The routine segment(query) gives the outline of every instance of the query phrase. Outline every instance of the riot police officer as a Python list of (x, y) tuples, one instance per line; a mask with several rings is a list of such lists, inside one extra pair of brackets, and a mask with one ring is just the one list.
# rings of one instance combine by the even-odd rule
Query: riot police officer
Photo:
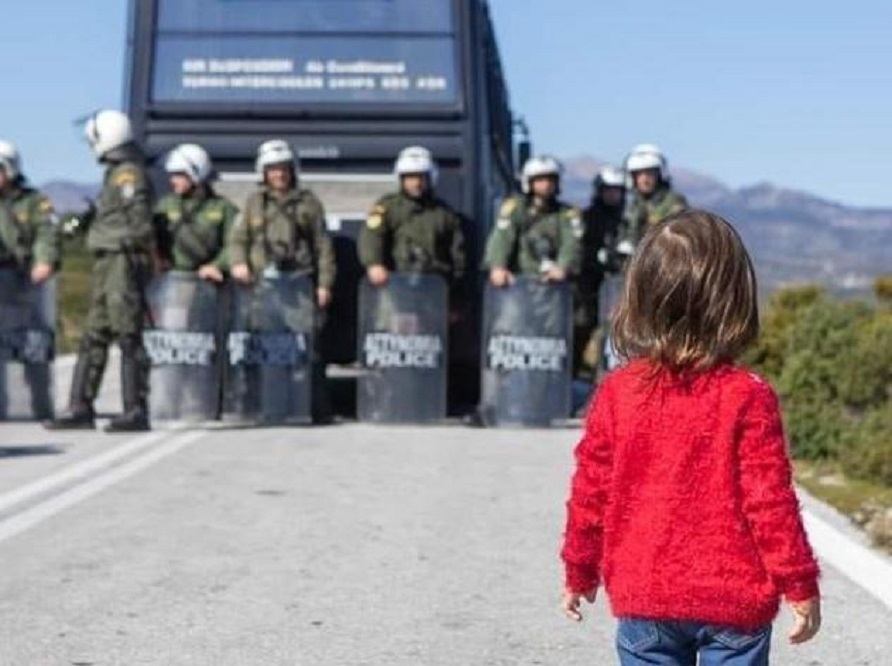
[(599, 344), (593, 335), (598, 324), (599, 292), (606, 271), (612, 268), (604, 265), (605, 249), (613, 247), (622, 218), (625, 201), (626, 178), (623, 170), (610, 166), (606, 166), (600, 169), (593, 182), (593, 196), (590, 204), (583, 212), (582, 259), (574, 296), (574, 374), (579, 375), (582, 371), (591, 372), (595, 355), (593, 351)]
[(298, 187), (298, 162), (288, 142), (275, 139), (263, 143), (258, 150), (256, 168), (262, 179), (262, 187), (247, 199), (244, 215), (233, 227), (230, 239), (230, 259), (233, 277), (240, 282), (249, 283), (266, 273), (297, 271), (311, 275), (316, 283), (317, 305), (324, 310), (331, 302), (336, 270), (333, 246), (325, 224), (325, 215), (322, 203), (311, 190)]
[(514, 273), (538, 276), (548, 282), (561, 282), (569, 279), (578, 271), (581, 242), (584, 232), (580, 212), (557, 198), (560, 192), (561, 164), (551, 156), (537, 156), (527, 161), (522, 170), (522, 196), (509, 197), (501, 205), (496, 223), (487, 241), (484, 263), (489, 270), (490, 282), (498, 288), (512, 283)]
[(60, 239), (57, 218), (50, 200), (28, 184), (27, 180), (23, 174), (20, 154), (15, 145), (7, 141), (0, 141), (0, 202), (10, 214), (4, 225), (0, 227), (0, 266), (29, 271), (32, 282), (40, 283), (52, 276), (58, 267), (60, 259)]
[(211, 159), (203, 148), (195, 144), (180, 144), (169, 153), (165, 162), (165, 170), (169, 177), (171, 193), (161, 198), (155, 208), (155, 221), (158, 238), (158, 253), (164, 265), (179, 271), (197, 272), (200, 278), (218, 283), (222, 282), (229, 267), (227, 241), (239, 210), (229, 201), (215, 192), (210, 182), (213, 174)]
[(669, 215), (685, 209), (689, 206), (684, 196), (674, 191), (670, 180), (667, 161), (661, 150), (654, 144), (640, 144), (631, 151), (626, 160), (626, 170), (631, 178), (633, 189), (633, 197), (625, 213), (622, 238), (636, 245), (649, 226), (657, 223)]
[(390, 271), (434, 273), (440, 274), (454, 290), (464, 277), (466, 259), (463, 233), (459, 216), (435, 194), (438, 171), (430, 152), (425, 147), (413, 146), (400, 151), (394, 166), (394, 173), (399, 182), (400, 191), (381, 197), (372, 208), (359, 237), (359, 258), (366, 270), (369, 281), (376, 286), (386, 284)]
[[(273, 139), (259, 145), (255, 166), (262, 179), (262, 186), (248, 198), (243, 215), (233, 225), (229, 246), (232, 278), (247, 285), (260, 278), (285, 272), (307, 274), (315, 283), (317, 304), (316, 331), (320, 330), (324, 322), (324, 313), (331, 302), (336, 273), (336, 266), (333, 245), (327, 230), (323, 205), (312, 191), (298, 186), (299, 163), (290, 145), (285, 140)], [(330, 409), (325, 381), (324, 364), (315, 351), (313, 365), (314, 383), (312, 412), (315, 423), (330, 421)]]
[(85, 135), (99, 163), (105, 167), (103, 185), (87, 237), (87, 247), (93, 257), (90, 307), (73, 374), (68, 413), (46, 425), (51, 428), (92, 428), (94, 424), (94, 403), (106, 366), (109, 345), (116, 339), (121, 350), (121, 384), (124, 412), (105, 427), (108, 432), (148, 430), (148, 359), (143, 345), (142, 336), (147, 310), (143, 290), (151, 274), (153, 256), (156, 250), (152, 213), (152, 191), (145, 169), (145, 156), (134, 140), (130, 121), (125, 114), (114, 110), (103, 110), (93, 115), (85, 125)]
[[(14, 144), (0, 140), (0, 269), (6, 269), (25, 274), (32, 283), (41, 284), (50, 278), (58, 268), (60, 260), (60, 239), (58, 221), (50, 200), (29, 185), (23, 173), (20, 153)], [(48, 418), (52, 416), (51, 383), (48, 365), (41, 363), (25, 362), (24, 373), (31, 392), (32, 412), (36, 418)], [(47, 359), (52, 357), (52, 348), (45, 351)]]

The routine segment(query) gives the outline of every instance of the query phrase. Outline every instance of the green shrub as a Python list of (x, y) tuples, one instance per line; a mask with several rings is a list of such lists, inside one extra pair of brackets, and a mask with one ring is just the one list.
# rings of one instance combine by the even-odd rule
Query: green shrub
[(786, 429), (793, 456), (811, 460), (837, 460), (851, 476), (891, 486), (890, 467), (892, 420), (892, 310), (886, 305), (892, 303), (884, 294), (892, 295), (892, 281), (878, 280), (876, 286), (878, 305), (833, 299), (817, 287), (800, 287), (782, 290), (774, 294), (762, 314), (762, 334), (744, 360), (772, 381), (781, 399)]
[(880, 406), (889, 402), (892, 397), (892, 311), (880, 311), (874, 313), (872, 317), (859, 323), (853, 330), (855, 339), (854, 344), (844, 355), (839, 364), (837, 388), (841, 401), (848, 406), (862, 410)]
[(787, 438), (794, 458), (809, 460), (824, 460), (837, 458), (840, 452), (851, 445), (853, 420), (837, 404), (793, 399), (783, 401), (782, 405)]
[(824, 297), (824, 292), (821, 287), (813, 285), (787, 288), (776, 292), (772, 295), (767, 306), (761, 314), (761, 335), (754, 345), (744, 357), (743, 362), (753, 367), (773, 381), (777, 380), (783, 368), (788, 351), (790, 330), (803, 311)]
[(892, 403), (887, 402), (883, 407), (868, 412), (854, 430), (852, 441), (840, 451), (840, 461), (844, 471), (850, 476), (892, 487)]

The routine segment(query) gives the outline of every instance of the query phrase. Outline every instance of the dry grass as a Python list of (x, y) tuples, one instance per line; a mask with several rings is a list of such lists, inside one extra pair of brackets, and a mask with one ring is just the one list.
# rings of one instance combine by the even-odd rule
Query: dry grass
[[(830, 462), (796, 461), (795, 465), (796, 481), (814, 496), (829, 504), (850, 518), (862, 528), (870, 524), (874, 517), (892, 508), (892, 488), (850, 478), (843, 474), (838, 463)], [(868, 531), (874, 543), (892, 553), (892, 525), (878, 530), (874, 527)]]

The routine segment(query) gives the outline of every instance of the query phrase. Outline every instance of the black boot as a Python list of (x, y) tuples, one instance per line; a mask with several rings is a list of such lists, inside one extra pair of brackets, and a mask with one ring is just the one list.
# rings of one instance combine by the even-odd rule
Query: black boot
[(315, 425), (331, 425), (334, 421), (334, 416), (324, 362), (317, 360), (313, 362), (312, 371), (311, 410), (312, 423)]
[(95, 429), (94, 411), (91, 399), (87, 397), (90, 392), (90, 365), (88, 355), (79, 352), (76, 362), (72, 379), (71, 392), (68, 410), (57, 418), (44, 421), (44, 427), (51, 430), (78, 429)]
[(127, 432), (141, 432), (151, 430), (146, 410), (139, 408), (135, 408), (115, 417), (106, 425), (104, 429), (106, 433)]
[(122, 356), (121, 361), (121, 384), (124, 412), (120, 416), (113, 418), (105, 428), (105, 432), (137, 432), (150, 430), (146, 400), (147, 392), (147, 379), (141, 346), (136, 341), (121, 341)]

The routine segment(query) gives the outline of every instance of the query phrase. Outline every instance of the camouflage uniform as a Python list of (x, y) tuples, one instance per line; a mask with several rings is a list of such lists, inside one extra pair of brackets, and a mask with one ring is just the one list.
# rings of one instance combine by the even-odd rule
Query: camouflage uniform
[(585, 361), (591, 361), (591, 345), (597, 346), (599, 341), (591, 339), (598, 324), (600, 287), (605, 275), (605, 269), (598, 259), (598, 252), (603, 248), (612, 246), (615, 241), (622, 218), (622, 206), (611, 207), (596, 200), (583, 212), (584, 231), (581, 244), (582, 248), (582, 256), (579, 277), (575, 285), (574, 298), (574, 373), (578, 375)]
[(381, 265), (398, 272), (416, 272), (441, 274), (449, 285), (455, 286), (463, 280), (466, 264), (464, 237), (459, 217), (446, 203), (433, 196), (428, 196), (421, 199), (413, 199), (400, 192), (384, 196), (373, 207), (359, 236), (358, 246), (360, 262), (367, 268), (374, 265)]
[(310, 190), (294, 188), (281, 198), (266, 187), (248, 197), (244, 215), (233, 225), (229, 245), (230, 265), (247, 264), (255, 276), (260, 276), (266, 271), (296, 272), (310, 276), (319, 288), (333, 289), (336, 275), (335, 256), (331, 239), (327, 231), (322, 203)]
[[(31, 289), (30, 270), (37, 263), (49, 264), (56, 271), (60, 263), (60, 239), (58, 221), (51, 202), (39, 192), (19, 182), (14, 184), (4, 193), (0, 194), (0, 269), (12, 270), (21, 276), (14, 281), (20, 280), (24, 289)], [(34, 418), (50, 418), (54, 412), (51, 391), (50, 365), (44, 363), (26, 363), (24, 365), (24, 378), (30, 390), (31, 410)], [(7, 404), (0, 404), (0, 419), (6, 415)], [(0, 390), (1, 401), (6, 391)]]
[[(266, 187), (250, 195), (243, 214), (233, 226), (229, 241), (229, 258), (231, 266), (247, 264), (255, 278), (280, 272), (292, 272), (309, 276), (318, 288), (333, 290), (336, 274), (334, 247), (326, 226), (324, 209), (320, 200), (310, 190), (293, 188), (283, 196), (278, 195)], [(323, 360), (318, 352), (318, 345), (314, 345), (312, 363), (313, 380), (312, 407), (314, 421), (328, 421), (331, 412)], [(317, 311), (314, 327), (317, 334), (325, 324), (324, 312)]]
[[(487, 269), (504, 268), (515, 274), (523, 275), (535, 279), (543, 274), (543, 268), (550, 263), (564, 270), (569, 281), (578, 273), (583, 230), (580, 211), (554, 198), (537, 207), (533, 197), (516, 196), (505, 200), (500, 209), (498, 219), (487, 240), (484, 262)], [(511, 316), (535, 317), (541, 320), (546, 330), (555, 330), (562, 325), (556, 318), (560, 314), (550, 301), (543, 300), (535, 312), (504, 316), (510, 320)]]
[(645, 197), (637, 192), (625, 213), (623, 228), (620, 235), (622, 239), (631, 241), (633, 245), (637, 245), (650, 225), (654, 225), (670, 215), (688, 208), (688, 203), (684, 196), (674, 191), (668, 185), (662, 184), (650, 195)]
[(517, 197), (508, 198), (501, 206), (498, 219), (487, 241), (484, 262), (487, 268), (504, 268), (514, 273), (536, 276), (540, 274), (544, 262), (550, 260), (567, 272), (568, 276), (575, 275), (579, 268), (580, 253), (583, 230), (580, 211), (555, 199), (538, 208), (531, 197)]
[(0, 195), (0, 203), (9, 213), (0, 224), (0, 267), (11, 267), (27, 271), (34, 264), (45, 263), (57, 268), (60, 260), (60, 245), (59, 228), (52, 204), (47, 198), (34, 189), (21, 185), (12, 187), (7, 195)]
[(151, 256), (155, 249), (154, 227), (152, 222), (151, 187), (144, 169), (142, 154), (133, 146), (124, 146), (106, 155), (107, 165), (102, 188), (87, 238), (87, 247), (93, 256), (90, 305), (72, 382), (70, 405), (71, 414), (49, 426), (62, 427), (92, 425), (93, 405), (106, 367), (109, 345), (116, 339), (122, 351), (121, 373), (124, 420), (148, 427), (147, 403), (148, 387), (148, 359), (141, 339), (147, 312), (143, 290), (151, 274)]
[(170, 194), (160, 199), (155, 208), (155, 222), (158, 238), (158, 254), (169, 262), (173, 270), (194, 272), (205, 265), (212, 265), (225, 273), (229, 268), (229, 252), (227, 246), (232, 227), (238, 213), (237, 207), (223, 197), (219, 196), (208, 187), (202, 187), (185, 196)]

